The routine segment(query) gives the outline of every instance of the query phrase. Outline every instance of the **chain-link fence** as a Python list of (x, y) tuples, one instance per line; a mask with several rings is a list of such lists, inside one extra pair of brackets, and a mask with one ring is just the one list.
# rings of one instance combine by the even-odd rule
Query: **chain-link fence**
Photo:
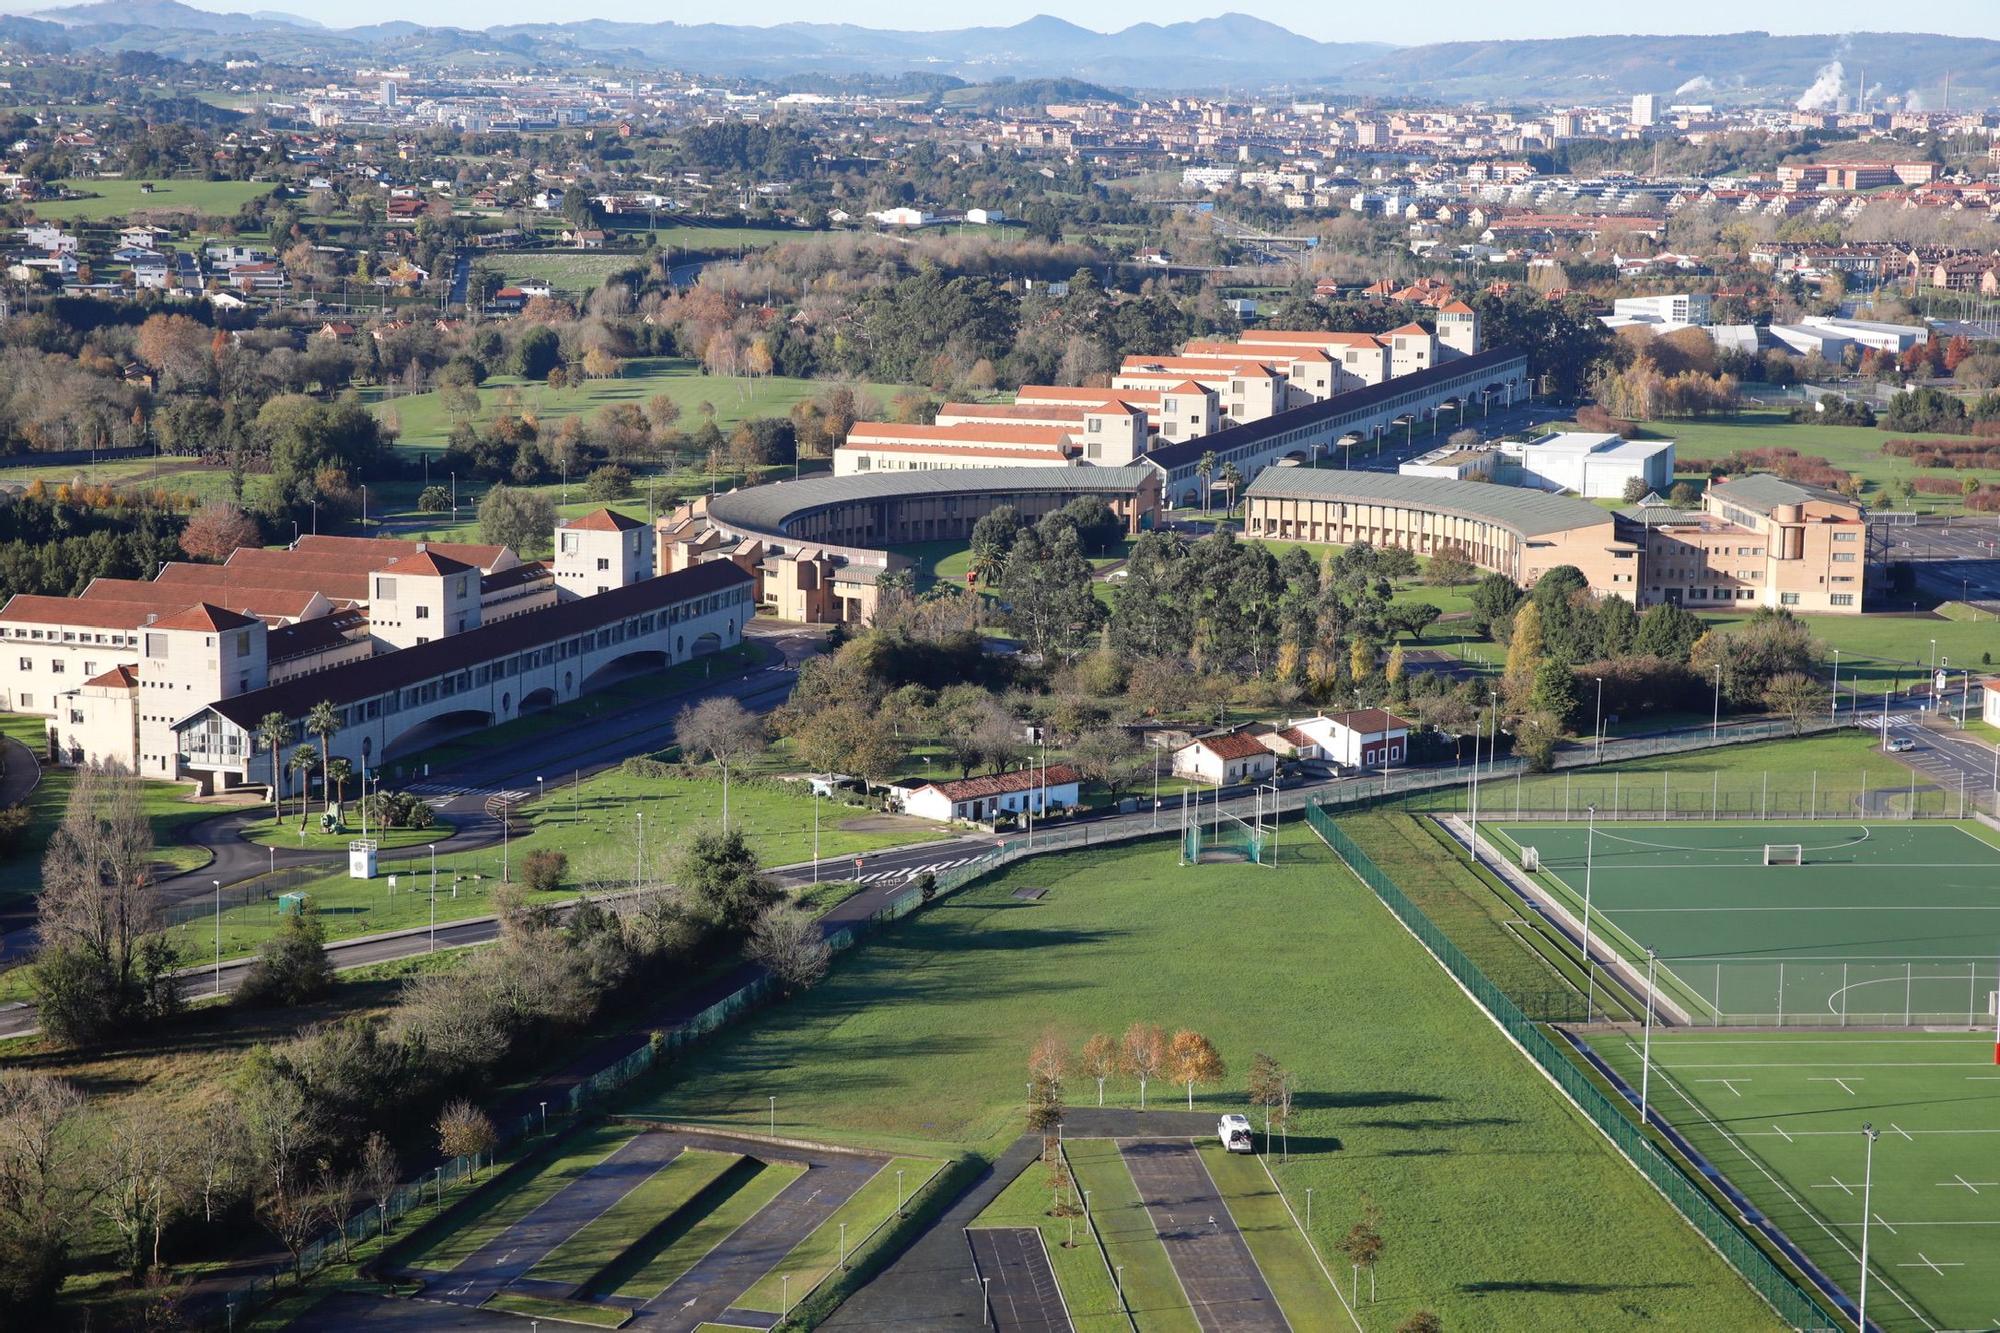
[(1338, 826), (1328, 808), (1316, 803), (1306, 806), (1307, 823), (1473, 997), (1514, 1042), (1792, 1327), (1803, 1330), (1832, 1330), (1840, 1323), (1782, 1270), (1701, 1189), (1688, 1179), (1537, 1025), (1530, 1021)]
[(1380, 792), (1329, 793), (1328, 807), (1353, 806), (1357, 797), (1381, 808), (1416, 814), (1477, 813), (1481, 820), (1585, 821), (1594, 809), (1597, 821), (1766, 821), (1794, 823), (1829, 820), (1964, 819), (2000, 814), (2000, 790), (1964, 776), (1944, 787), (1914, 776), (1906, 782), (1885, 783), (1853, 771), (1751, 771), (1693, 766), (1654, 772), (1562, 771), (1535, 775), (1505, 764), (1480, 767), (1476, 783), (1469, 767), (1457, 774), (1454, 784)]

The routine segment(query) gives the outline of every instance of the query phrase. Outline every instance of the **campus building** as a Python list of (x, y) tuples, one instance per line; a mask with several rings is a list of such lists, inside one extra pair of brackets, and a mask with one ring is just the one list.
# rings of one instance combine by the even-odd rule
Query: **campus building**
[[(378, 761), (422, 722), (444, 715), (428, 705), (491, 684), (487, 703), (450, 710), (500, 721), (545, 702), (578, 696), (603, 663), (647, 651), (668, 662), (735, 642), (747, 617), (748, 588), (701, 613), (721, 616), (695, 633), (693, 647), (667, 645), (667, 630), (691, 618), (694, 593), (655, 580), (652, 528), (600, 510), (562, 526), (556, 534), (557, 568), (521, 560), (506, 546), (306, 535), (286, 549), (242, 548), (221, 565), (168, 563), (153, 580), (98, 579), (75, 598), (17, 595), (0, 612), (0, 707), (47, 718), (50, 754), (63, 763), (116, 760), (148, 779), (199, 779), (209, 790), (246, 781), (244, 730), (198, 720), (245, 698), (280, 709), (292, 696), (340, 703), (375, 692), (353, 717), (350, 759)], [(484, 657), (509, 644), (553, 645), (548, 682), (516, 685), (526, 668)], [(385, 692), (428, 663), (438, 681), (403, 699)], [(646, 586), (637, 615), (625, 615), (610, 594)], [(604, 656), (612, 647), (650, 637), (661, 641)]]
[(1426, 557), (1455, 546), (1478, 568), (1502, 573), (1526, 587), (1557, 565), (1577, 567), (1595, 595), (1618, 595), (1642, 607), (1664, 602), (1693, 607), (1762, 606), (1805, 612), (1860, 613), (1870, 579), (1865, 510), (1839, 494), (1761, 474), (1711, 485), (1697, 511), (1642, 505), (1613, 513), (1585, 500), (1542, 491), (1425, 477), (1292, 468), (1267, 470), (1246, 491), (1247, 536), (1314, 543), (1391, 545)]

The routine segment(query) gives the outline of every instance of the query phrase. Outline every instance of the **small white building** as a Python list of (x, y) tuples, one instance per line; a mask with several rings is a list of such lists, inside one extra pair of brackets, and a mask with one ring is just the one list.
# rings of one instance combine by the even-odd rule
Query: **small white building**
[(1367, 769), (1384, 767), (1407, 761), (1410, 722), (1378, 707), (1296, 720), (1287, 728), (1309, 737), (1326, 760), (1349, 767)]
[(970, 225), (999, 225), (1007, 219), (1003, 210), (996, 208), (971, 208), (965, 212), (965, 221)]
[(1673, 484), (1675, 448), (1673, 441), (1628, 441), (1613, 433), (1557, 432), (1532, 441), (1503, 443), (1502, 450), (1520, 466), (1524, 485), (1543, 490), (1571, 492), (1586, 498), (1621, 499), (1633, 478), (1643, 481), (1647, 490), (1664, 494)]
[(1799, 321), (1802, 325), (1838, 334), (1863, 347), (1899, 355), (1912, 347), (1926, 343), (1931, 335), (1927, 326), (1847, 319), (1830, 316), (1806, 315)]
[(1983, 697), (1982, 718), (1989, 725), (2000, 727), (2000, 677), (1983, 681), (1982, 699)]
[(1177, 776), (1221, 786), (1268, 780), (1276, 773), (1277, 756), (1259, 737), (1244, 731), (1198, 738), (1172, 753), (1172, 773)]
[(880, 226), (914, 228), (930, 225), (936, 221), (935, 215), (921, 209), (907, 206), (899, 206), (870, 213), (870, 218)]
[(1710, 323), (1713, 298), (1709, 293), (1680, 293), (1613, 299), (1613, 314), (1630, 322), (1676, 326), (1705, 326)]
[(1032, 767), (1001, 774), (930, 783), (905, 790), (900, 803), (905, 813), (941, 822), (956, 820), (990, 824), (997, 815), (1075, 806), (1080, 798), (1081, 774), (1074, 766), (1058, 764), (1045, 767)]
[(1817, 353), (1826, 360), (1837, 365), (1841, 363), (1853, 339), (1845, 332), (1823, 326), (1806, 324), (1774, 324), (1765, 329), (1765, 335), (1775, 343), (1801, 356)]

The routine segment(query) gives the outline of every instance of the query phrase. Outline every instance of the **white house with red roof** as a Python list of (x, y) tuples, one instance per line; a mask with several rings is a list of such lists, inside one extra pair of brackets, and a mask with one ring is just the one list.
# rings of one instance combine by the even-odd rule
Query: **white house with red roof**
[(1410, 722), (1380, 708), (1367, 708), (1295, 720), (1286, 729), (1303, 734), (1316, 744), (1323, 758), (1346, 767), (1368, 769), (1381, 768), (1408, 761)]
[(991, 823), (999, 814), (1042, 813), (1047, 809), (1073, 807), (1079, 802), (1082, 774), (1069, 764), (1027, 767), (1013, 772), (922, 784), (905, 790), (900, 801), (904, 813), (941, 822), (956, 820), (977, 823)]
[(1276, 772), (1277, 756), (1258, 735), (1244, 730), (1197, 738), (1172, 752), (1172, 773), (1177, 776), (1221, 786), (1269, 780)]
[(560, 524), (556, 535), (555, 580), (563, 599), (594, 595), (652, 577), (656, 571), (654, 530), (650, 524), (604, 507), (591, 513)]

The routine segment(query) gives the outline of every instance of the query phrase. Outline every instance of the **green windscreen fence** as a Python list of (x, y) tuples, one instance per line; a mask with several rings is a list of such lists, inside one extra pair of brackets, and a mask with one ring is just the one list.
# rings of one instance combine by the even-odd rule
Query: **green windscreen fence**
[(1332, 816), (1316, 802), (1308, 802), (1305, 812), (1308, 824), (1447, 969), (1539, 1067), (1789, 1324), (1800, 1330), (1837, 1329), (1843, 1325), (1781, 1269), (1626, 1116), (1545, 1033), (1523, 1013), (1337, 825)]

